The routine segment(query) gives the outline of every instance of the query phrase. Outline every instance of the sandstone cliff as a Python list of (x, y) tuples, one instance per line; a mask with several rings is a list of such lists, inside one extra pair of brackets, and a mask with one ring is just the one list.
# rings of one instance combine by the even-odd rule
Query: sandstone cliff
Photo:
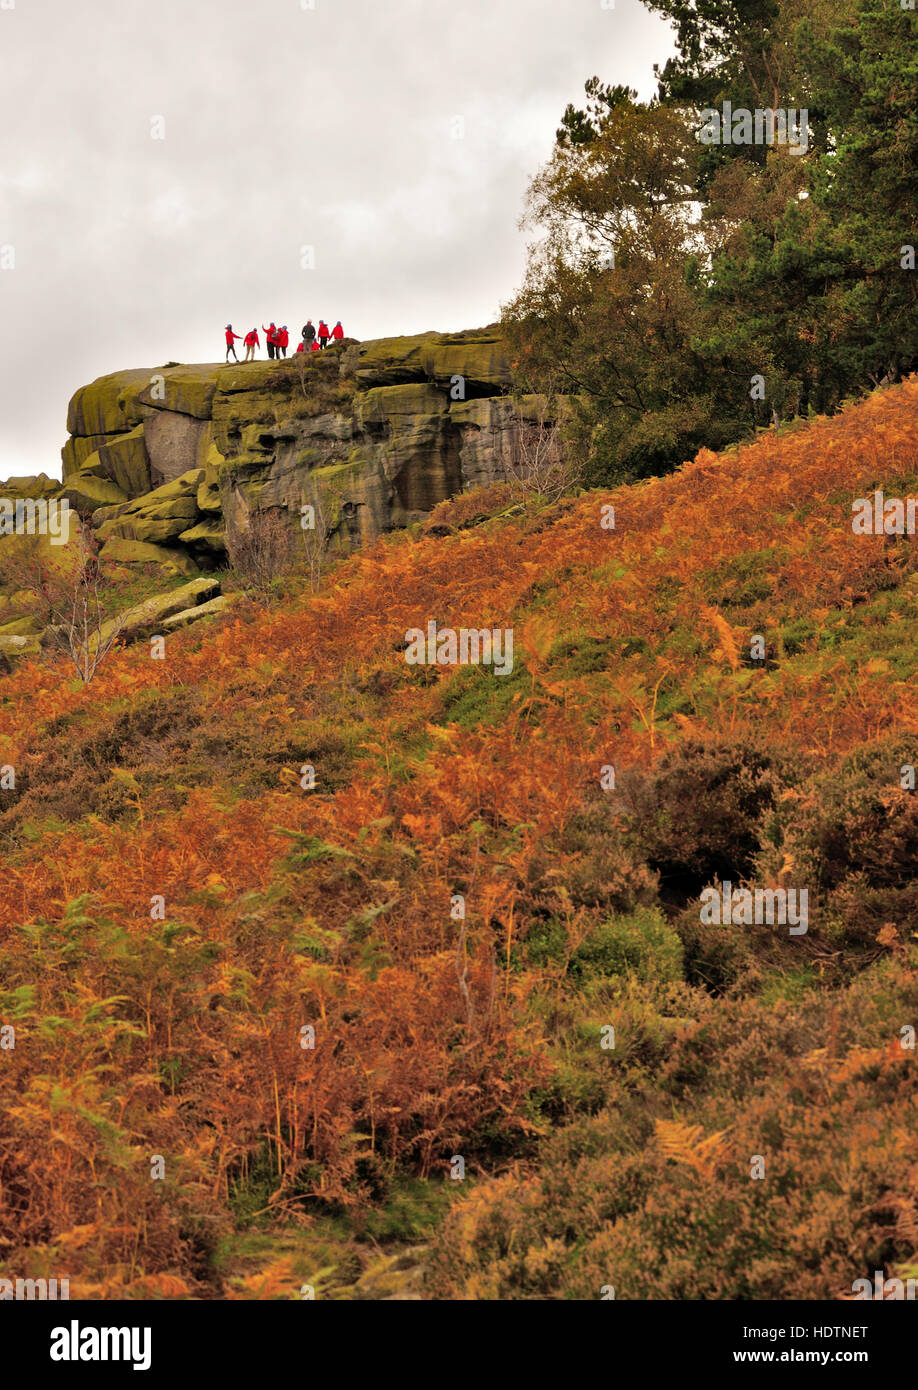
[(449, 335), (433, 333), (363, 342), (348, 340), (322, 353), (301, 354), (273, 363), (178, 365), (122, 371), (99, 379), (75, 393), (68, 411), (69, 437), (62, 451), (64, 482), (54, 488), (90, 520), (104, 555), (118, 561), (213, 562), (225, 549), (227, 528), (244, 528), (252, 510), (282, 508), (298, 516), (304, 503), (316, 506), (332, 547), (349, 547), (422, 518), (440, 501), (465, 489), (502, 480), (519, 458), (522, 440), (535, 426), (539, 403), (535, 398), (511, 399), (509, 363), (497, 327)]

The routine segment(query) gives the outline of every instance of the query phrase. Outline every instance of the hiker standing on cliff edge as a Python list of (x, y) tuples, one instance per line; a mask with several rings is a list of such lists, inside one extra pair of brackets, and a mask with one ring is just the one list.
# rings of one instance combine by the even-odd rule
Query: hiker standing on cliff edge
[(244, 361), (254, 360), (255, 350), (260, 344), (257, 328), (254, 328), (245, 335), (244, 342), (246, 350)]
[(287, 326), (285, 325), (278, 329), (275, 336), (276, 350), (276, 355), (286, 357), (289, 338)]
[(316, 337), (316, 331), (312, 320), (308, 319), (302, 330), (302, 338), (305, 345), (305, 350), (311, 350), (312, 344)]
[(233, 354), (234, 360), (238, 362), (238, 358), (234, 346), (234, 340), (239, 340), (241, 336), (234, 333), (231, 324), (227, 324), (225, 328), (226, 354), (225, 359), (228, 363), (230, 351)]
[(266, 329), (263, 324), (262, 330), (266, 335), (267, 350), (269, 359), (275, 358), (276, 332), (276, 327), (273, 320)]
[(323, 318), (318, 327), (317, 335), (320, 343), (320, 347), (324, 350), (327, 345), (330, 335), (328, 327)]

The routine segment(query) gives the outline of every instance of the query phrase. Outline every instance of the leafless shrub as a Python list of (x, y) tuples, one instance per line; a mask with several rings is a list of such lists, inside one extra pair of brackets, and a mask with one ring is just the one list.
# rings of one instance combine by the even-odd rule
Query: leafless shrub
[(300, 524), (304, 550), (309, 573), (310, 586), (314, 592), (319, 588), (327, 557), (330, 534), (330, 519), (326, 502), (320, 491), (316, 490), (313, 502), (305, 505), (301, 510)]
[(78, 527), (77, 533), (59, 555), (52, 557), (38, 536), (17, 537), (15, 546), (0, 561), (0, 579), (11, 588), (18, 591), (17, 606), (25, 616), (32, 617), (44, 627), (43, 643), (51, 649), (63, 652), (72, 662), (81, 680), (88, 684), (117, 639), (123, 623), (123, 618), (109, 618), (104, 601), (104, 583), (95, 540), (89, 527), (75, 518), (71, 512), (70, 524)]
[(557, 420), (557, 405), (554, 391), (540, 397), (535, 417), (524, 412), (521, 403), (517, 402), (514, 409), (514, 417), (517, 428), (518, 453), (509, 470), (511, 485), (517, 497), (537, 497), (551, 504), (580, 485), (580, 468), (567, 447)]
[(297, 552), (292, 526), (284, 510), (279, 508), (252, 512), (244, 525), (227, 526), (226, 541), (230, 567), (241, 588), (264, 598), (276, 590), (280, 581), (294, 568), (297, 560)]

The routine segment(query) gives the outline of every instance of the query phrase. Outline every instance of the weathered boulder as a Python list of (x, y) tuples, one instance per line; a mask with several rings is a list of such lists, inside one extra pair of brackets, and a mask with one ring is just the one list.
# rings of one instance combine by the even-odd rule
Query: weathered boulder
[(85, 437), (77, 435), (68, 438), (61, 450), (62, 466), (62, 475), (65, 480), (72, 473), (78, 470), (87, 460), (90, 456), (98, 451), (100, 447), (118, 438), (118, 434), (110, 435), (90, 435)]
[(98, 539), (106, 541), (114, 537), (159, 544), (177, 537), (194, 522), (198, 514), (196, 497), (198, 485), (203, 477), (203, 470), (195, 469), (118, 509), (117, 513), (110, 514), (95, 527)]
[(152, 485), (149, 457), (147, 451), (144, 425), (140, 426), (123, 434), (110, 437), (92, 454), (85, 460), (78, 471), (82, 474), (93, 474), (106, 477), (118, 486), (126, 497), (131, 498), (140, 496), (149, 491)]
[(17, 500), (31, 499), (36, 500), (53, 496), (60, 490), (60, 482), (47, 476), (43, 472), (37, 475), (11, 477), (4, 481), (0, 481), (0, 497)]
[(25, 616), (0, 624), (0, 635), (6, 636), (19, 635), (38, 635), (42, 629), (42, 625), (35, 617)]
[(220, 363), (190, 365), (177, 365), (156, 369), (148, 375), (147, 383), (136, 393), (135, 399), (139, 406), (151, 406), (158, 411), (172, 412), (202, 420), (211, 419), (213, 398), (217, 387), (217, 378), (222, 368)]
[(235, 594), (220, 595), (196, 606), (187, 608), (165, 619), (161, 625), (164, 631), (170, 631), (185, 626), (189, 623), (205, 617), (223, 614), (242, 598), (241, 594)]
[[(220, 395), (213, 401), (213, 423), (214, 439), (222, 455), (229, 456), (242, 451), (242, 431), (254, 423), (261, 423), (271, 426), (275, 425), (275, 412), (279, 398), (266, 391), (239, 391), (229, 395)], [(266, 433), (266, 444), (270, 441), (270, 435)]]
[(217, 375), (217, 383), (220, 394), (224, 396), (239, 392), (269, 391), (279, 371), (293, 366), (293, 358), (288, 358), (281, 363), (271, 360), (254, 361), (247, 363), (226, 365), (220, 368)]
[(196, 525), (180, 533), (177, 539), (183, 544), (193, 548), (202, 547), (217, 554), (226, 550), (226, 538), (224, 528), (212, 517), (201, 521)]
[(106, 375), (77, 391), (71, 400), (68, 412), (67, 427), (70, 434), (80, 436), (105, 435), (129, 431), (144, 418), (134, 401), (133, 390), (148, 382), (153, 372), (147, 369), (135, 369)]
[(359, 428), (366, 429), (376, 425), (396, 424), (398, 428), (413, 431), (426, 427), (437, 429), (441, 418), (449, 409), (448, 399), (443, 392), (426, 383), (409, 383), (371, 388), (361, 393), (355, 403), (355, 417)]
[(201, 577), (161, 595), (156, 595), (103, 624), (99, 634), (103, 642), (115, 631), (119, 639), (130, 642), (146, 635), (155, 634), (169, 616), (193, 607), (219, 593), (219, 580)]
[(112, 537), (104, 543), (99, 552), (100, 559), (119, 564), (158, 564), (166, 573), (193, 576), (198, 574), (198, 567), (193, 560), (184, 550), (160, 546), (136, 540), (119, 537)]
[(114, 482), (91, 469), (101, 469), (101, 464), (97, 454), (90, 456), (88, 468), (83, 468), (71, 474), (66, 480), (61, 490), (61, 495), (83, 516), (90, 516), (101, 506), (127, 502), (127, 494)]
[(204, 469), (204, 476), (198, 486), (196, 497), (198, 509), (202, 514), (221, 514), (219, 479), (218, 471), (211, 459), (216, 450), (214, 445), (208, 453)]
[(16, 635), (0, 633), (0, 658), (6, 658), (7, 662), (11, 660), (38, 655), (42, 649), (37, 636), (29, 635)]
[(499, 328), (495, 328), (452, 334), (425, 333), (411, 336), (376, 340), (359, 345), (355, 359), (357, 380), (366, 385), (390, 385), (414, 381), (431, 381), (442, 387), (462, 388), (467, 396), (473, 393), (481, 395), (495, 394), (510, 384), (509, 362)]
[(203, 461), (202, 455), (212, 441), (211, 422), (163, 409), (145, 422), (144, 432), (151, 470), (151, 487), (175, 480)]

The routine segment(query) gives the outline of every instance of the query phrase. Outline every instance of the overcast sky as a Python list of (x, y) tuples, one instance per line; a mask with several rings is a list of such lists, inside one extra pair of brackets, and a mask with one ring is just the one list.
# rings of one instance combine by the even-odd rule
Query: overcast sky
[(652, 66), (672, 52), (668, 27), (632, 0), (525, 0), (0, 0), (0, 267), (3, 370), (0, 380), (0, 477), (43, 471), (59, 477), (68, 398), (77, 387), (110, 370), (222, 359), (224, 324), (240, 332), (273, 319), (289, 325), (294, 343), (306, 318), (341, 319), (347, 334), (361, 338), (478, 326), (493, 321), (523, 276), (526, 235), (517, 228), (528, 181), (548, 157), (559, 118), (592, 74), (653, 94)]

